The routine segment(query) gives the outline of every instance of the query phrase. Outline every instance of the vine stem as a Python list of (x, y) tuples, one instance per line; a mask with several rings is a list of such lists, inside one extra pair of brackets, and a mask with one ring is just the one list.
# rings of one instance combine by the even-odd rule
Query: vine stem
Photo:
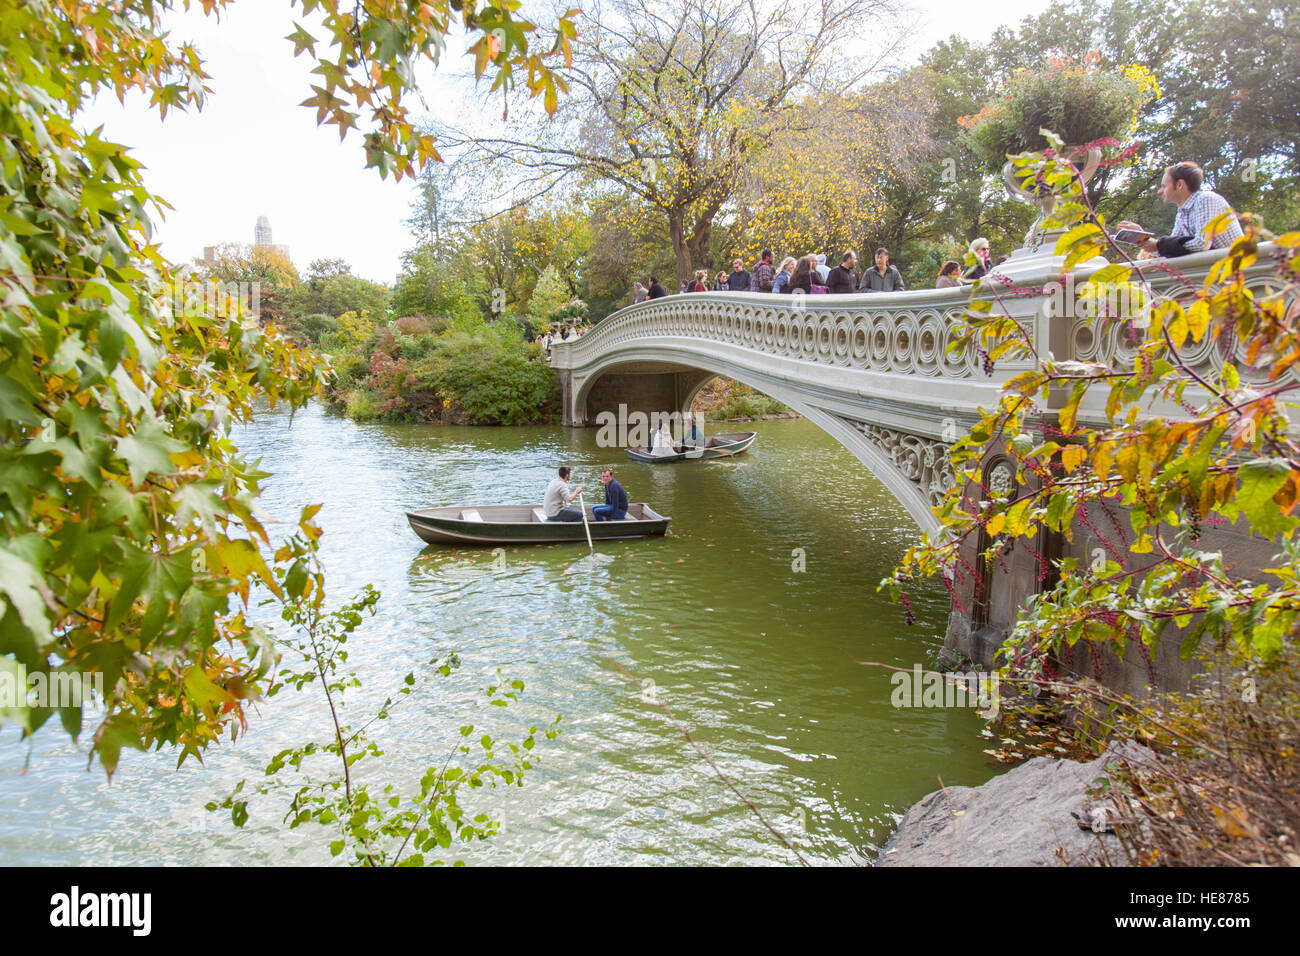
[[(312, 649), (312, 659), (322, 683), (330, 712), (343, 769), (345, 792), (345, 796), (349, 809), (353, 809), (353, 796), (349, 762), (347, 755), (346, 744), (343, 739), (341, 724), (325, 670), (324, 657), (317, 640), (316, 630), (319, 623), (319, 616), (313, 611), (313, 617), (307, 628), (307, 633)], [(363, 838), (361, 842), (366, 851), (365, 856), (368, 866), (377, 866), (368, 844)]]

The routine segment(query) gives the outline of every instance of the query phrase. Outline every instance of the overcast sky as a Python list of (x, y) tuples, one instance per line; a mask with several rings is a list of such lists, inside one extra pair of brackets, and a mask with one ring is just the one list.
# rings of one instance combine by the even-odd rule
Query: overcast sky
[[(171, 113), (163, 124), (138, 95), (122, 106), (105, 97), (86, 115), (90, 126), (104, 124), (105, 138), (131, 146), (151, 188), (175, 207), (157, 227), (164, 253), (178, 263), (201, 255), (203, 246), (225, 241), (251, 242), (257, 216), (269, 217), (275, 243), (286, 245), (300, 271), (314, 258), (341, 257), (352, 263), (354, 273), (381, 282), (393, 281), (412, 238), (403, 223), (411, 196), (410, 180), (397, 184), (364, 167), (364, 154), (355, 131), (342, 144), (334, 127), (316, 128), (314, 110), (297, 105), (310, 94), (310, 63), (305, 54), (294, 60), (287, 36), (292, 30), (289, 4), (272, 0), (237, 0), (219, 22), (195, 12), (174, 17), (173, 38), (194, 40), (205, 62), (212, 94), (202, 112)], [(907, 59), (914, 60), (935, 41), (954, 34), (983, 41), (1000, 25), (1011, 25), (1046, 8), (1050, 0), (1008, 0), (976, 4), (959, 0), (911, 0), (918, 20)], [(455, 107), (455, 98), (444, 94), (445, 82), (431, 73), (420, 86), (432, 111)], [(460, 54), (466, 44), (452, 39), (438, 74), (464, 73), (473, 61)]]

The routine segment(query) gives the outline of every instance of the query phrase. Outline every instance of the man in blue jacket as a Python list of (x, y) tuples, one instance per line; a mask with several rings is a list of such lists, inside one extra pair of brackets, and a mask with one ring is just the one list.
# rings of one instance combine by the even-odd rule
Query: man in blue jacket
[(611, 469), (606, 468), (601, 473), (601, 479), (605, 486), (605, 504), (593, 506), (592, 511), (596, 521), (609, 520), (620, 520), (626, 516), (628, 508), (628, 498), (620, 483), (613, 478)]

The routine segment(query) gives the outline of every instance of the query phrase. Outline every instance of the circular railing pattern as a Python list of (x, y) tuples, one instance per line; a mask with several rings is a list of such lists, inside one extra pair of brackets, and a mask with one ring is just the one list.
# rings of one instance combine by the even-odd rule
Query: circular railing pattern
[(978, 362), (968, 350), (955, 357), (948, 352), (965, 305), (930, 306), (907, 309), (875, 309), (840, 306), (822, 309), (814, 303), (796, 304), (729, 301), (695, 294), (635, 305), (605, 320), (575, 344), (577, 357), (590, 349), (604, 350), (643, 338), (670, 335), (731, 344), (769, 354), (822, 365), (943, 378), (970, 378), (982, 373)]
[[(1131, 321), (1105, 317), (1074, 317), (1070, 318), (1070, 341), (1075, 359), (1105, 365), (1117, 371), (1131, 370), (1149, 331), (1134, 326)], [(1275, 356), (1265, 353), (1249, 361), (1243, 344), (1233, 336), (1218, 339), (1206, 334), (1197, 343), (1189, 336), (1178, 350), (1179, 359), (1196, 373), (1211, 379), (1218, 377), (1230, 356), (1243, 383), (1258, 384), (1268, 382)], [(1276, 292), (1276, 281), (1264, 276), (1246, 281), (1246, 288), (1259, 299)], [(1300, 382), (1300, 365), (1293, 365), (1277, 379), (1283, 382)]]

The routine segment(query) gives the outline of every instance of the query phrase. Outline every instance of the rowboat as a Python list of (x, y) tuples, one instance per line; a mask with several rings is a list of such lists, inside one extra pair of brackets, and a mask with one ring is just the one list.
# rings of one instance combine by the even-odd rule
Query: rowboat
[[(470, 506), (466, 505), (423, 509), (406, 513), (411, 528), (423, 541), (433, 544), (521, 544), (587, 541), (583, 521), (557, 522), (547, 521), (540, 507), (529, 505), (502, 505)], [(671, 518), (660, 515), (643, 503), (630, 504), (626, 518), (595, 522), (590, 505), (586, 509), (591, 538), (597, 540), (659, 536), (664, 536)]]
[(680, 453), (669, 455), (654, 455), (642, 449), (626, 448), (627, 456), (634, 461), (645, 463), (658, 464), (677, 462), (687, 460), (704, 460), (729, 457), (742, 453), (750, 447), (757, 436), (755, 432), (716, 435), (708, 437), (706, 446), (694, 448), (687, 447)]

